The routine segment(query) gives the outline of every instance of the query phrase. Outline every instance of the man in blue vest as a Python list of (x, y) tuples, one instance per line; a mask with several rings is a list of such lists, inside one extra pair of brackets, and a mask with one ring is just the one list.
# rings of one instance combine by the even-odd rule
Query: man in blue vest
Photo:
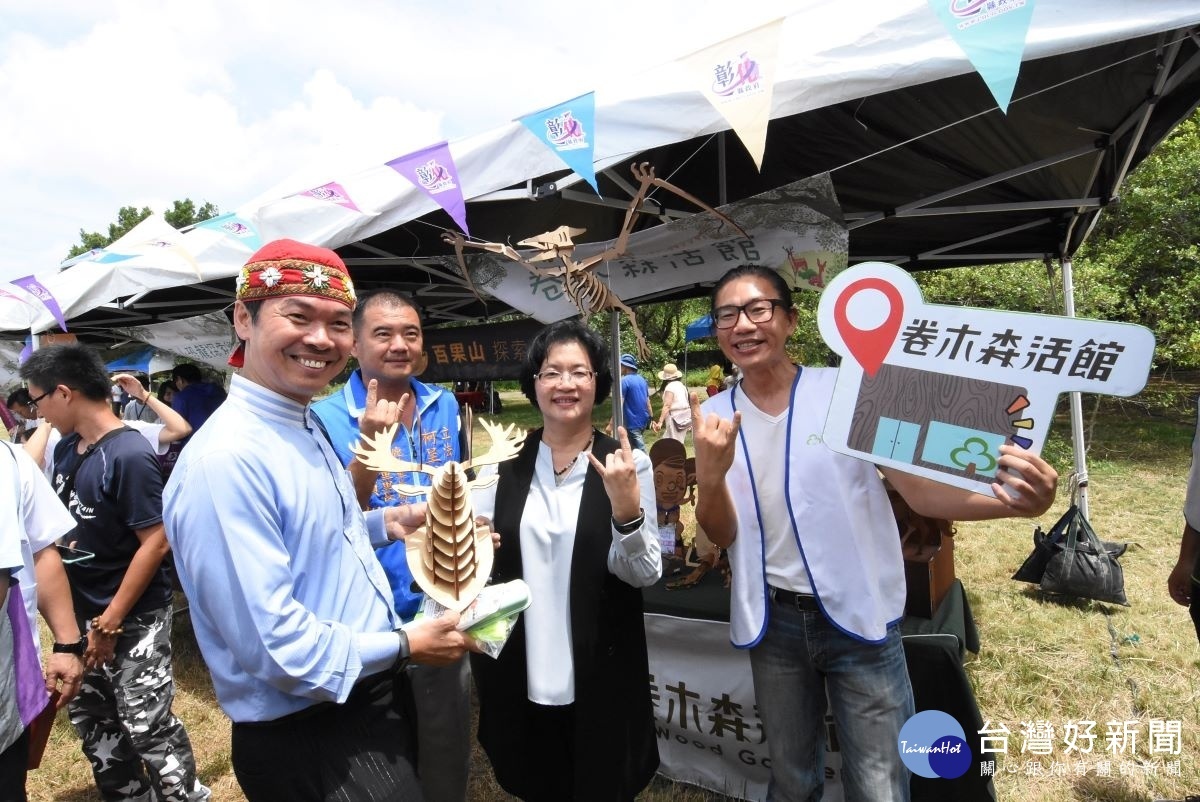
[[(393, 442), (393, 455), (399, 459), (434, 466), (463, 459), (464, 438), (470, 434), (460, 430), (459, 406), (452, 393), (414, 379), (423, 363), (423, 334), (419, 312), (407, 296), (387, 289), (362, 294), (353, 315), (354, 349), (359, 366), (339, 392), (313, 405), (313, 411), (327, 429), (338, 457), (348, 466), (360, 503), (366, 510), (411, 503), (422, 499), (403, 496), (395, 486), (403, 484), (429, 484), (425, 474), (375, 473), (356, 460), (349, 448), (361, 437), (378, 435), (402, 408), (399, 428)], [(412, 668), (412, 686), (417, 708), (418, 774), (425, 797), (431, 802), (465, 802), (470, 758), (469, 666), (465, 657), (446, 667), (421, 666)], [(414, 589), (402, 541), (375, 551), (392, 587), (397, 615), (409, 621), (417, 611), (423, 595)], [(407, 394), (410, 400), (401, 407), (400, 400)]]

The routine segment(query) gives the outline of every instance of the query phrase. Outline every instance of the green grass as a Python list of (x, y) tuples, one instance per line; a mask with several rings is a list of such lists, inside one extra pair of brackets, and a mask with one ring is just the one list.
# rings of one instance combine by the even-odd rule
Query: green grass
[[(1131, 608), (1051, 598), (1009, 578), (1031, 549), (1035, 522), (1047, 529), (1065, 509), (1070, 456), (1066, 417), (1057, 418), (1045, 453), (1063, 476), (1059, 502), (1040, 521), (1020, 520), (959, 524), (955, 550), (956, 574), (965, 584), (983, 644), (979, 656), (969, 655), (966, 667), (985, 720), (1006, 725), (1012, 734), (996, 785), (1000, 802), (1146, 802), (1200, 792), (1200, 735), (1200, 648), (1186, 610), (1168, 600), (1164, 582), (1177, 557), (1183, 495), (1194, 423), (1195, 387), (1151, 386), (1148, 399), (1128, 401), (1084, 399), (1084, 419), (1092, 434), (1089, 446), (1091, 521), (1101, 538), (1133, 543), (1121, 561)], [(211, 688), (184, 616), (178, 616), (175, 634), (178, 693), (175, 710), (187, 725), (199, 758), (202, 777), (220, 800), (242, 800), (229, 765), (229, 724), (214, 703)], [(72, 728), (60, 714), (42, 769), (30, 774), (30, 798), (36, 802), (97, 800)], [(1022, 723), (1045, 719), (1059, 729), (1070, 719), (1096, 720), (1097, 743), (1084, 776), (1051, 774), (1051, 759), (1062, 759), (1061, 742), (1049, 758), (1020, 754)], [(1146, 736), (1151, 718), (1181, 721), (1183, 742), (1179, 776), (1145, 773), (1158, 757), (1149, 755)], [(1120, 775), (1120, 760), (1112, 762), (1110, 777), (1101, 776), (1096, 769), (1103, 755), (1106, 721), (1134, 721), (1141, 730), (1131, 775)], [(639, 798), (651, 802), (708, 802), (726, 797), (659, 779)], [(485, 756), (476, 753), (470, 794), (473, 800), (506, 799), (493, 782)], [(503, 420), (529, 428), (539, 425), (538, 415), (517, 392), (505, 392)], [(607, 403), (596, 413), (600, 426), (608, 412)], [(691, 508), (684, 508), (685, 524), (692, 527)]]

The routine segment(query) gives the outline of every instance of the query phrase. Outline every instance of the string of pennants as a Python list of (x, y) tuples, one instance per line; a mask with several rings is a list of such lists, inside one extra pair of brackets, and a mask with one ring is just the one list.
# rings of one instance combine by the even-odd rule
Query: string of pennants
[[(772, 102), (782, 18), (691, 53), (676, 62), (728, 123), (761, 171)], [(930, 8), (982, 78), (1004, 114), (1013, 93), (1036, 0), (926, 0)], [(518, 121), (599, 194), (594, 165), (596, 125), (595, 92), (590, 92), (522, 117)], [(446, 211), (463, 232), (470, 235), (458, 170), (448, 142), (442, 142), (385, 162)], [(195, 259), (170, 234), (134, 242), (128, 235), (106, 248), (92, 250), (60, 265), (60, 269), (82, 262), (137, 265), (147, 253), (171, 256), (192, 264), (199, 280), (203, 280)], [(233, 212), (198, 223), (196, 229), (231, 239), (252, 254), (263, 242), (253, 222)], [(28, 303), (36, 300), (52, 314), (62, 331), (67, 330), (64, 314), (51, 291), (32, 274), (8, 282), (23, 291), (28, 298), (0, 288), (0, 295)], [(356, 213), (364, 213), (341, 182), (332, 181), (294, 195), (336, 205)]]

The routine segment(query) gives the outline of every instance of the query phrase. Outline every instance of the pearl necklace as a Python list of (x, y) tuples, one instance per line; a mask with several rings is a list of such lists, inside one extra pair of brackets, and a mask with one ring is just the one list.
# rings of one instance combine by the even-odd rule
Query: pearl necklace
[(575, 465), (579, 458), (580, 454), (590, 451), (594, 440), (594, 431), (582, 451), (577, 453), (567, 464), (560, 469), (554, 469), (555, 486), (560, 486), (565, 480), (568, 473)]

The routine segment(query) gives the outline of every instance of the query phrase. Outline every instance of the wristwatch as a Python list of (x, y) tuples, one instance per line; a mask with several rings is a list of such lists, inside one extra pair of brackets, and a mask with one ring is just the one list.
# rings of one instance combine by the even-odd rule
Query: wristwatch
[(82, 657), (84, 654), (88, 643), (88, 639), (87, 635), (83, 635), (78, 641), (70, 643), (65, 643), (53, 642), (52, 649), (52, 653), (67, 653)]
[(410, 662), (411, 651), (407, 634), (401, 627), (395, 630), (399, 637), (399, 648), (395, 662), (393, 665), (393, 672), (402, 670)]
[(639, 510), (639, 515), (631, 521), (623, 523), (618, 523), (614, 518), (612, 521), (613, 528), (621, 535), (629, 535), (641, 528), (645, 520), (645, 514), (644, 510)]

